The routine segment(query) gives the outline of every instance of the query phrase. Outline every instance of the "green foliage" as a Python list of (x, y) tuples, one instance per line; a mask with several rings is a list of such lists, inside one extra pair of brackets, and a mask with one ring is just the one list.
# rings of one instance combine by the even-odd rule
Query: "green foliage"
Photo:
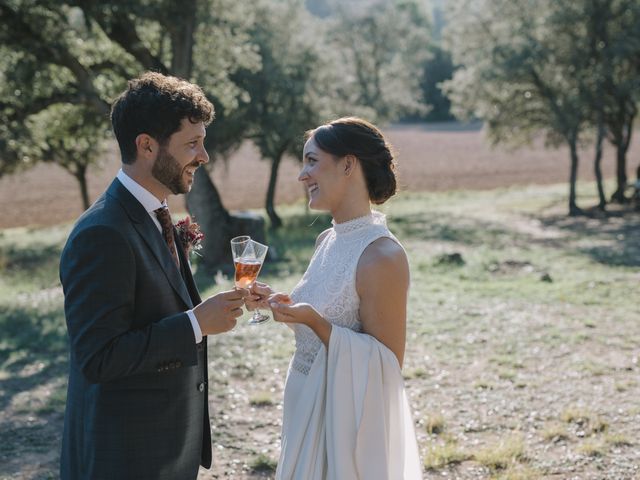
[(451, 103), (449, 99), (442, 90), (442, 83), (452, 78), (454, 71), (454, 66), (449, 52), (437, 46), (433, 46), (431, 50), (432, 54), (430, 58), (424, 63), (423, 77), (421, 81), (421, 86), (424, 102), (431, 107), (424, 119), (427, 121), (448, 121), (454, 118), (451, 112)]
[(319, 73), (323, 67), (319, 53), (308, 30), (313, 29), (313, 20), (298, 0), (274, 2), (264, 0), (256, 4), (255, 13), (259, 21), (254, 24), (250, 32), (252, 42), (257, 45), (261, 61), (261, 69), (254, 71), (244, 71), (237, 74), (238, 82), (249, 96), (241, 107), (250, 121), (244, 133), (258, 148), (262, 157), (272, 163), (266, 202), (266, 209), (273, 227), (279, 227), (282, 222), (275, 210), (274, 200), (279, 166), (283, 157), (287, 152), (300, 159), (304, 132), (320, 124), (326, 97), (322, 95), (325, 86)]
[(326, 55), (336, 55), (335, 64), (341, 66), (336, 69), (335, 96), (343, 102), (344, 108), (357, 108), (356, 112), (372, 120), (383, 121), (392, 121), (408, 115), (426, 113), (427, 107), (423, 102), (420, 85), (423, 64), (430, 55), (428, 47), (431, 40), (429, 21), (420, 3), (412, 0), (394, 0), (389, 2), (380, 2), (368, 9), (358, 4), (351, 5), (345, 2), (338, 5), (336, 17), (328, 20), (326, 25), (328, 46), (325, 50)]
[(263, 454), (260, 454), (251, 461), (250, 467), (252, 471), (257, 472), (275, 472), (278, 462)]
[[(478, 117), (486, 121), (489, 138), (494, 142), (520, 146), (543, 134), (548, 145), (568, 144), (571, 154), (571, 167), (569, 207), (571, 213), (580, 213), (575, 202), (575, 185), (578, 162), (577, 145), (597, 132), (600, 138), (605, 127), (618, 149), (618, 191), (625, 189), (624, 155), (628, 146), (640, 88), (640, 27), (640, 7), (637, 2), (628, 0), (550, 1), (455, 0), (451, 5), (447, 38), (455, 63), (461, 65), (452, 80), (445, 82), (445, 91), (449, 94), (455, 115), (463, 118)], [(601, 188), (600, 206), (604, 206), (604, 195)]]
[[(255, 68), (260, 60), (246, 33), (253, 20), (247, 9), (229, 0), (211, 0), (198, 4), (199, 16), (194, 10), (196, 2), (177, 3), (168, 0), (159, 5), (140, 0), (136, 2), (32, 2), (26, 1), (0, 2), (0, 79), (1, 126), (0, 131), (0, 174), (27, 167), (41, 160), (56, 161), (76, 175), (98, 159), (101, 145), (108, 136), (110, 101), (126, 86), (126, 81), (145, 70), (152, 69), (198, 79), (219, 107), (219, 116), (228, 117), (243, 93), (230, 78), (238, 68)], [(236, 129), (226, 128), (219, 131), (212, 150), (223, 151), (243, 137)], [(191, 58), (197, 59), (200, 68), (192, 68)]]
[[(530, 141), (541, 131), (545, 132), (549, 143), (558, 144), (562, 139), (579, 131), (587, 117), (583, 101), (581, 80), (588, 77), (586, 69), (577, 70), (580, 66), (576, 61), (580, 54), (582, 45), (575, 41), (580, 27), (573, 16), (572, 2), (526, 1), (507, 2), (487, 0), (480, 2), (461, 0), (453, 3), (450, 13), (451, 19), (446, 33), (456, 64), (461, 64), (452, 81), (445, 83), (457, 116), (482, 118), (487, 122), (489, 136), (495, 142), (517, 144)], [(557, 15), (564, 7), (569, 11), (563, 16)]]

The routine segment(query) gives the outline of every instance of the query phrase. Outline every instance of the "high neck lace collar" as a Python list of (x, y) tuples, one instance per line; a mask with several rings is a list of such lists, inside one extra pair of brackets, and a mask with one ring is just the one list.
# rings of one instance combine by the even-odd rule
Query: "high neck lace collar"
[(361, 229), (371, 225), (385, 225), (385, 215), (376, 211), (372, 211), (370, 214), (352, 219), (348, 221), (340, 223), (336, 223), (335, 220), (332, 220), (333, 228), (337, 235), (344, 235)]

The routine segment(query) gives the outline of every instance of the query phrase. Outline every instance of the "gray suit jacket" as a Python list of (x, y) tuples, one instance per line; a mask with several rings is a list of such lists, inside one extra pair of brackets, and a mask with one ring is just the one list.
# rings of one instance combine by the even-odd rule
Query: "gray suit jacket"
[(130, 192), (116, 179), (102, 196), (80, 218), (72, 230), (61, 256), (60, 276), (65, 296), (65, 310), (70, 346), (70, 369), (61, 459), (61, 479), (196, 479), (199, 464), (208, 468), (211, 464), (211, 442), (208, 410), (207, 339), (196, 346), (191, 324), (185, 311), (201, 301), (182, 248), (178, 248), (183, 269), (178, 270), (160, 233), (146, 211)]

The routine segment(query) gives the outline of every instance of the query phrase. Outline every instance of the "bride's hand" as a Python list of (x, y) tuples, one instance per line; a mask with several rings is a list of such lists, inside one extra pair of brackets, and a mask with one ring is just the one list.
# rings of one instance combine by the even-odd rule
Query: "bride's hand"
[(269, 304), (273, 314), (274, 320), (283, 323), (297, 323), (304, 324), (313, 328), (322, 318), (318, 312), (310, 305), (306, 303), (301, 303), (291, 304), (291, 300), (286, 295), (286, 299), (279, 296), (282, 294), (276, 294), (269, 298)]
[(253, 284), (249, 290), (249, 296), (245, 297), (245, 307), (251, 312), (257, 308), (268, 309), (270, 308), (268, 300), (275, 292), (268, 284), (256, 281)]

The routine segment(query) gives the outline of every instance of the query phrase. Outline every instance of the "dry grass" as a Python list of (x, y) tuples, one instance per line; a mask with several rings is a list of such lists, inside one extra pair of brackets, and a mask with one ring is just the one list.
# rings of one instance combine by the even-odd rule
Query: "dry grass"
[(252, 406), (261, 407), (270, 406), (274, 405), (275, 401), (272, 393), (268, 392), (258, 392), (254, 394), (249, 398), (249, 404)]
[(547, 441), (556, 443), (562, 441), (569, 439), (569, 435), (566, 430), (566, 428), (561, 424), (553, 423), (548, 425), (543, 429), (542, 433), (542, 437)]
[(615, 447), (625, 447), (635, 445), (626, 435), (613, 433), (610, 433), (604, 436), (604, 442), (608, 445)]
[(583, 455), (590, 457), (602, 457), (607, 453), (608, 449), (607, 445), (604, 442), (596, 440), (586, 440), (576, 448), (577, 452)]
[(432, 434), (439, 434), (443, 432), (445, 428), (445, 421), (443, 415), (439, 413), (431, 413), (426, 415), (422, 421), (420, 422), (424, 427), (427, 433)]
[(579, 436), (587, 436), (605, 432), (609, 429), (609, 424), (598, 415), (587, 409), (573, 406), (566, 409), (561, 415), (561, 420), (566, 423), (572, 424), (579, 429)]
[(451, 440), (441, 444), (430, 445), (424, 456), (423, 463), (424, 467), (428, 470), (437, 470), (456, 465), (469, 459), (469, 455), (464, 450), (459, 447), (455, 441)]
[(513, 434), (506, 438), (502, 439), (493, 445), (481, 449), (473, 454), (473, 458), (482, 465), (493, 471), (505, 469), (514, 464), (525, 457), (525, 451), (524, 442), (522, 436), (518, 434)]

